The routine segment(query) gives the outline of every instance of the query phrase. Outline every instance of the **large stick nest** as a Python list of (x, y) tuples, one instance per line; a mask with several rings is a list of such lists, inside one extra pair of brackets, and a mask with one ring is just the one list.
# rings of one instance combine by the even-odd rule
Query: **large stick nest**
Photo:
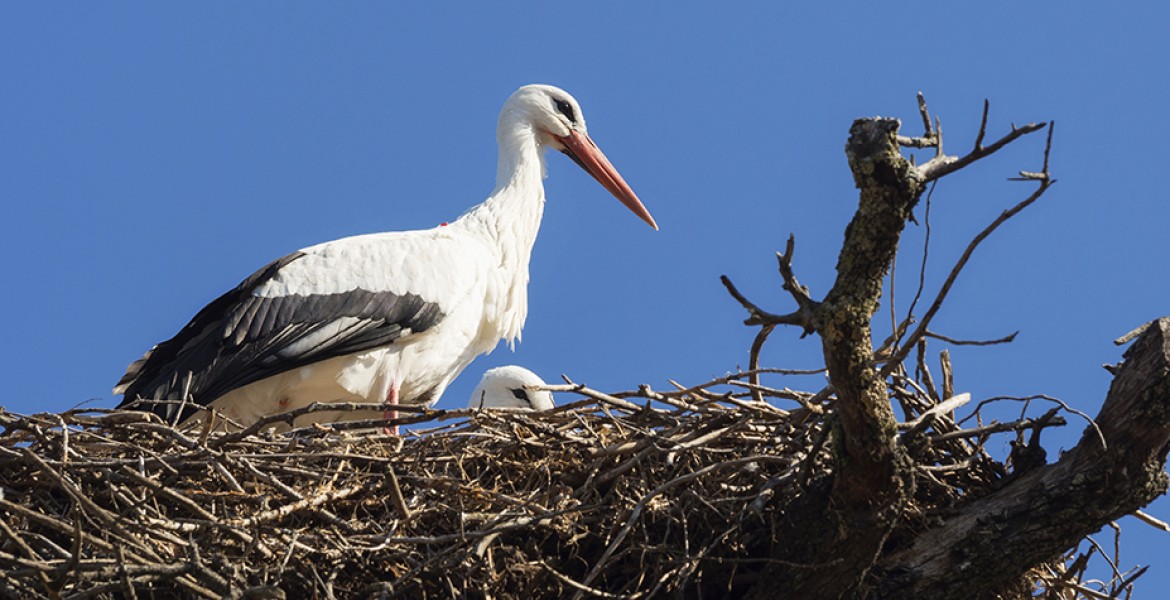
[[(787, 506), (831, 473), (831, 396), (765, 388), (739, 373), (694, 388), (659, 392), (647, 389), (610, 396), (575, 386), (586, 398), (543, 414), (494, 411), (422, 411), (405, 421), (431, 420), (431, 430), (413, 430), (400, 438), (369, 430), (371, 423), (249, 435), (177, 430), (146, 412), (95, 410), (25, 416), (0, 411), (0, 589), (9, 596), (94, 597), (449, 597), (465, 593), (489, 597), (653, 597), (669, 593), (717, 598), (745, 592), (768, 557)], [(964, 431), (925, 394), (899, 387), (890, 391), (909, 414), (927, 415), (901, 427), (918, 463), (916, 494), (892, 540), (963, 499), (985, 493), (1010, 474), (982, 448), (993, 427)], [(1038, 568), (1022, 590), (1044, 581), (1072, 580), (1060, 561)], [(1000, 426), (1000, 431), (1061, 424), (1057, 417)], [(794, 401), (793, 411), (777, 407), (778, 399)]]

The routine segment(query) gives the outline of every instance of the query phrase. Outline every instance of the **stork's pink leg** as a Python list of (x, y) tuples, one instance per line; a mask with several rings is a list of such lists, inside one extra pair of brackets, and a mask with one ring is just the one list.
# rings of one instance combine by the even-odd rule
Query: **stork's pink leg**
[[(384, 419), (395, 419), (399, 416), (395, 407), (399, 404), (398, 400), (399, 388), (397, 384), (392, 384), (388, 392), (385, 403), (388, 407), (384, 414)], [(396, 424), (392, 426), (384, 428), (384, 433), (395, 436), (399, 435), (399, 426)]]

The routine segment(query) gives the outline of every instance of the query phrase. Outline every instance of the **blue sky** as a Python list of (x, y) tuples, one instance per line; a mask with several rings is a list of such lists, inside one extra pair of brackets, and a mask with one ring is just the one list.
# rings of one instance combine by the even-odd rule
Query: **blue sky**
[[(440, 407), (462, 406), (483, 369), (521, 363), (553, 381), (562, 373), (602, 390), (701, 382), (745, 364), (753, 332), (717, 280), (726, 273), (753, 299), (778, 313), (792, 308), (775, 274), (774, 252), (795, 232), (797, 276), (819, 297), (831, 285), (837, 249), (857, 200), (842, 150), (852, 118), (876, 115), (901, 117), (907, 133), (921, 133), (913, 95), (921, 89), (943, 125), (947, 150), (956, 154), (972, 145), (984, 97), (991, 100), (990, 136), (1031, 120), (1057, 121), (1051, 168), (1059, 182), (1042, 201), (1016, 218), (979, 249), (932, 329), (957, 338), (994, 338), (1020, 330), (1011, 346), (953, 348), (957, 387), (979, 397), (1047, 393), (1094, 415), (1111, 380), (1101, 366), (1121, 355), (1110, 341), (1143, 322), (1170, 313), (1165, 234), (1170, 212), (1164, 179), (1169, 9), (1155, 3), (1070, 8), (1064, 4), (934, 6), (906, 3), (830, 7), (677, 3), (664, 10), (631, 3), (448, 4), (346, 2), (185, 4), (6, 3), (0, 6), (0, 250), (0, 311), (6, 317), (0, 357), (5, 385), (0, 404), (16, 411), (64, 410), (87, 400), (111, 406), (110, 389), (127, 364), (156, 342), (170, 337), (203, 305), (273, 258), (318, 242), (359, 233), (429, 227), (454, 218), (490, 193), (496, 171), (495, 122), (500, 105), (517, 86), (537, 82), (560, 85), (581, 101), (591, 133), (658, 220), (663, 231), (652, 232), (568, 160), (550, 155), (545, 221), (534, 252), (529, 316), (522, 344), (478, 359), (448, 391)], [(1040, 166), (1043, 141), (1039, 135), (941, 183), (934, 194), (927, 294), (932, 293), (970, 238), (1031, 188), (1005, 178)], [(1122, 565), (1154, 564), (1142, 588), (1170, 587), (1170, 536), (1126, 518)], [(767, 367), (819, 367), (819, 343), (777, 330), (763, 356)], [(911, 226), (906, 234), (895, 303), (903, 311), (913, 293), (924, 228)], [(1082, 424), (1046, 436), (1051, 456), (1075, 443)], [(1170, 502), (1162, 498), (1149, 512), (1170, 519)], [(816, 378), (775, 382), (819, 390)]]

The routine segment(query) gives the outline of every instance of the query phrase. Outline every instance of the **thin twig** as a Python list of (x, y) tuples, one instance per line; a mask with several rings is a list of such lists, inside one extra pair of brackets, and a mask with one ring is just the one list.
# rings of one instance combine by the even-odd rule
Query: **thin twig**
[(1134, 517), (1151, 526), (1166, 532), (1170, 532), (1170, 524), (1140, 510), (1136, 510), (1133, 514)]
[(1096, 423), (1088, 414), (1073, 408), (1063, 401), (1057, 398), (1051, 396), (1040, 394), (1024, 397), (1010, 396), (998, 396), (986, 399), (980, 402), (976, 407), (971, 415), (963, 419), (960, 423), (964, 422), (979, 413), (980, 409), (985, 405), (992, 402), (1003, 401), (1009, 401), (1028, 402), (1032, 400), (1043, 400), (1057, 404), (1066, 411), (1076, 415), (1085, 420), (1097, 435), (1102, 445), (1102, 449), (1107, 449), (1108, 446), (1102, 431)]
[[(999, 432), (1018, 431), (1032, 429), (1040, 425), (1039, 420), (1026, 418), (1010, 422), (1002, 423), (994, 423), (984, 426), (969, 429), (937, 434), (930, 437), (932, 442), (937, 443), (953, 439), (982, 437)], [(1063, 426), (1067, 424), (1066, 420), (1062, 417), (1056, 416), (1043, 423), (1043, 427)]]
[(924, 333), (924, 337), (937, 339), (955, 345), (988, 346), (1009, 343), (1013, 342), (1019, 333), (1019, 331), (1014, 332), (1006, 336), (1000, 338), (989, 340), (960, 340), (936, 333), (928, 330)]
[(968, 245), (943, 284), (930, 307), (922, 317), (914, 331), (908, 337), (903, 347), (898, 350), (882, 370), (882, 377), (888, 376), (893, 369), (904, 360), (910, 349), (924, 336), (933, 318), (940, 309), (950, 290), (977, 247), (1001, 225), (1040, 198), (1056, 180), (1045, 179), (1037, 189), (1024, 200), (1002, 213), (989, 225), (982, 230)]

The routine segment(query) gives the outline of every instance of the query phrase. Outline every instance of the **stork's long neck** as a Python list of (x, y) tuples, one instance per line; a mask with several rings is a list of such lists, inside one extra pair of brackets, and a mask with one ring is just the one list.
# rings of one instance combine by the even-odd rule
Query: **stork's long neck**
[(496, 187), (490, 197), (482, 205), (491, 211), (501, 243), (510, 243), (518, 252), (516, 258), (522, 260), (525, 268), (540, 225), (545, 201), (543, 181), (546, 171), (544, 153), (531, 126), (501, 127), (498, 137), (499, 153)]
[(501, 337), (510, 341), (518, 340), (527, 312), (527, 290), (529, 261), (542, 218), (545, 198), (543, 184), (545, 169), (543, 150), (531, 126), (518, 123), (510, 124), (502, 117), (498, 134), (499, 156), (496, 187), (490, 197), (461, 217), (457, 223), (477, 235), (481, 236), (498, 249), (499, 253), (503, 289), (498, 290), (502, 301), (495, 304), (502, 309), (498, 317)]

